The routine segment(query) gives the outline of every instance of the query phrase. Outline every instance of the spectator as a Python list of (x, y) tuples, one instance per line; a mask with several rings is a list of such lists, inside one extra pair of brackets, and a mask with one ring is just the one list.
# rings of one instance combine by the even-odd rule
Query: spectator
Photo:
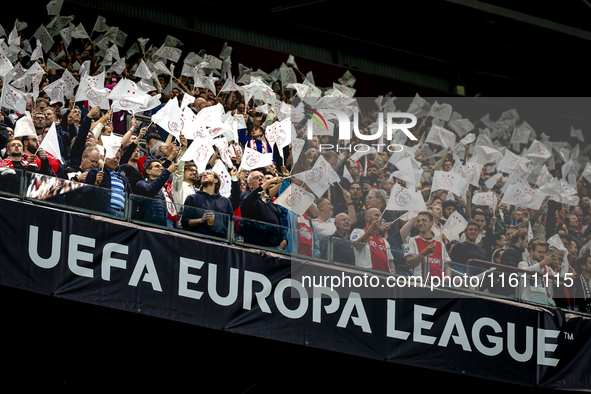
[(362, 229), (354, 229), (351, 234), (351, 240), (353, 243), (355, 255), (355, 262), (356, 266), (394, 273), (395, 269), (394, 258), (386, 241), (379, 233), (379, 231), (387, 230), (389, 226), (384, 219), (380, 218), (381, 212), (376, 208), (371, 208), (366, 212), (365, 219), (365, 227)]
[(476, 240), (480, 231), (479, 224), (473, 220), (469, 220), (466, 228), (464, 231), (466, 241), (456, 244), (449, 256), (454, 263), (452, 266), (453, 269), (457, 270), (461, 273), (468, 273), (472, 275), (478, 274), (483, 271), (477, 269), (473, 271), (472, 267), (478, 267), (488, 269), (487, 265), (476, 263), (472, 263), (470, 266), (470, 271), (467, 270), (466, 263), (470, 260), (476, 260), (487, 261), (487, 251), (476, 244)]
[(505, 251), (502, 256), (501, 260), (501, 264), (507, 266), (517, 268), (520, 262), (523, 261), (523, 254), (527, 245), (527, 235), (525, 231), (520, 229), (514, 232), (511, 237), (510, 244)]
[(522, 300), (552, 306), (556, 305), (553, 299), (553, 287), (551, 283), (547, 283), (543, 275), (547, 274), (550, 279), (554, 278), (555, 272), (560, 272), (560, 265), (564, 256), (564, 252), (551, 247), (547, 255), (547, 243), (535, 240), (529, 247), (530, 258), (519, 263), (518, 268), (539, 274), (533, 278), (528, 277), (523, 285), (523, 290), (521, 296)]
[(98, 149), (94, 146), (89, 146), (83, 151), (81, 163), (79, 166), (73, 165), (65, 169), (65, 171), (68, 179), (74, 181), (81, 182), (85, 182), (89, 170), (100, 167), (100, 155)]
[(328, 237), (325, 237), (321, 243), (320, 248), (320, 257), (323, 259), (327, 259), (329, 244), (332, 241), (333, 261), (350, 265), (355, 265), (355, 254), (353, 245), (350, 239), (350, 233), (351, 225), (349, 215), (345, 213), (340, 213), (335, 216), (335, 223), (336, 231)]
[(573, 292), (574, 306), (575, 310), (586, 313), (591, 313), (591, 256), (584, 256), (577, 259), (575, 266), (578, 272), (573, 282)]
[(106, 191), (95, 188), (89, 188), (85, 195), (86, 205), (89, 208), (96, 211), (108, 213), (113, 216), (124, 218), (124, 212), (126, 196), (132, 193), (131, 185), (126, 177), (117, 171), (121, 154), (118, 150), (114, 158), (105, 158), (104, 168), (96, 168), (89, 170), (85, 180), (86, 184), (98, 186), (108, 190)]
[(428, 272), (424, 272), (423, 265), (425, 261), (429, 263), (429, 276), (436, 276), (441, 277), (442, 275), (451, 276), (451, 269), (449, 265), (450, 259), (444, 244), (434, 238), (432, 231), (433, 221), (433, 216), (428, 212), (420, 212), (417, 216), (416, 226), (417, 226), (421, 234), (410, 239), (405, 250), (405, 257), (407, 266), (412, 270), (412, 275), (424, 277)]
[(177, 150), (173, 155), (162, 164), (157, 160), (152, 160), (145, 163), (144, 168), (144, 172), (146, 180), (139, 181), (136, 185), (137, 194), (151, 199), (136, 199), (140, 206), (139, 211), (139, 220), (172, 228), (176, 228), (178, 221), (178, 215), (174, 199), (172, 195), (172, 189), (168, 180), (171, 174), (177, 169), (178, 165), (170, 162), (176, 156)]
[(244, 236), (244, 242), (261, 246), (277, 248), (279, 250), (284, 250), (287, 245), (287, 233), (285, 228), (281, 227), (281, 220), (277, 206), (272, 202), (267, 194), (271, 188), (279, 188), (282, 179), (278, 177), (264, 182), (264, 177), (262, 173), (258, 171), (252, 171), (247, 180), (250, 190), (245, 192), (241, 195), (240, 210), (244, 219), (240, 221), (240, 233)]
[[(221, 183), (219, 175), (212, 170), (206, 170), (201, 175), (201, 189), (188, 196), (184, 202), (185, 207), (182, 217), (182, 223), (183, 227), (198, 233), (216, 236), (222, 238), (227, 238), (228, 220), (233, 220), (233, 210), (229, 199), (219, 194)], [(193, 207), (198, 209), (191, 209)]]

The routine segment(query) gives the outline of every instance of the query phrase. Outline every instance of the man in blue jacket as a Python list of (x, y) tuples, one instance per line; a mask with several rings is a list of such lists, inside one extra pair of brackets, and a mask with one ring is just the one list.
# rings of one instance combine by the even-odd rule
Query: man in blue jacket
[(184, 209), (181, 221), (183, 228), (202, 234), (206, 234), (222, 238), (227, 238), (228, 219), (233, 220), (233, 210), (232, 205), (229, 199), (219, 194), (219, 190), (221, 185), (221, 180), (218, 174), (212, 170), (205, 170), (201, 175), (201, 189), (190, 195), (186, 199), (184, 203)]

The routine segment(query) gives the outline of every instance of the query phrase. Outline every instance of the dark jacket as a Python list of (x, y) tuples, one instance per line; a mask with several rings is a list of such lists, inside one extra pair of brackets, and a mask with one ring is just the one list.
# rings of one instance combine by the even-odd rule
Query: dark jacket
[[(281, 220), (279, 211), (276, 205), (270, 200), (264, 200), (260, 197), (263, 190), (261, 185), (252, 191), (243, 193), (241, 197), (241, 202), (240, 206), (242, 217), (247, 219), (240, 220), (240, 232), (243, 236), (245, 242), (261, 246), (268, 246), (272, 247), (279, 246), (283, 240), (287, 240), (287, 229), (281, 226)], [(271, 224), (268, 227), (265, 223)]]
[(504, 252), (501, 258), (500, 264), (507, 266), (517, 268), (519, 263), (523, 260), (522, 253), (523, 255), (523, 250), (519, 248), (514, 244), (510, 244)]
[[(199, 233), (216, 236), (224, 238), (227, 237), (228, 220), (233, 220), (233, 210), (229, 199), (217, 193), (211, 195), (206, 192), (200, 190), (189, 196), (185, 199), (181, 222), (183, 228)], [(215, 216), (213, 225), (204, 224), (197, 226), (191, 227), (187, 226), (190, 219), (198, 219), (202, 217), (206, 210), (213, 211)]]
[(163, 169), (162, 173), (156, 179), (150, 180), (142, 180), (136, 183), (135, 190), (137, 195), (150, 198), (145, 198), (137, 197), (133, 199), (135, 203), (132, 212), (132, 218), (154, 224), (166, 226), (167, 212), (166, 200), (162, 189), (171, 174), (167, 169)]

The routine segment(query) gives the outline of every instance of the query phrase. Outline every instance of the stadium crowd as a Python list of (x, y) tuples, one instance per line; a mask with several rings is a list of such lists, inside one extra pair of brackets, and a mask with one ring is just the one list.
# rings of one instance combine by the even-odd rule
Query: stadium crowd
[[(293, 58), (270, 74), (241, 68), (238, 77), (231, 77), (228, 50), (218, 58), (188, 54), (181, 69), (165, 65), (178, 62), (175, 38), (168, 36), (164, 46), (147, 48), (141, 39), (124, 47), (99, 18), (93, 30), (94, 38), (76, 38), (76, 26), (57, 17), (46, 31), (55, 43), (46, 49), (42, 41), (27, 40), (23, 29), (6, 30), (0, 50), (3, 99), (0, 115), (0, 176), (2, 191), (8, 191), (12, 169), (51, 176), (95, 186), (78, 189), (61, 198), (67, 204), (123, 217), (127, 200), (133, 204), (132, 212), (139, 221), (226, 238), (228, 221), (236, 222), (236, 233), (245, 243), (325, 260), (330, 254), (335, 262), (404, 275), (438, 275), (453, 276), (504, 268), (541, 274), (573, 278), (571, 288), (525, 281), (522, 296), (526, 300), (591, 312), (591, 196), (587, 170), (588, 158), (579, 147), (538, 134), (513, 111), (504, 112), (496, 122), (486, 119), (470, 122), (416, 96), (407, 111), (419, 120), (410, 130), (416, 140), (403, 136), (401, 153), (387, 149), (356, 149), (367, 141), (354, 133), (348, 141), (339, 139), (339, 128), (308, 138), (306, 129), (311, 116), (288, 116), (298, 104), (311, 110), (315, 107), (301, 98), (322, 97), (345, 100), (347, 106), (354, 106), (354, 80), (348, 72), (332, 88), (315, 87), (311, 73), (300, 73)], [(219, 110), (219, 120), (236, 125), (211, 138), (159, 120), (170, 105), (208, 121)], [(374, 134), (380, 111), (394, 108), (394, 97), (380, 97), (371, 109), (363, 108), (359, 123), (360, 135)], [(109, 93), (130, 80), (132, 89), (150, 96), (150, 105), (146, 101), (133, 111), (124, 110), (130, 96), (109, 99)], [(283, 145), (273, 133), (287, 119), (292, 143)], [(93, 86), (88, 78), (99, 78), (103, 85)], [(40, 58), (31, 61), (39, 47), (42, 51)], [(194, 143), (206, 141), (201, 147), (190, 148)], [(119, 50), (127, 50), (127, 56), (119, 57)], [(41, 146), (58, 146), (51, 152)], [(42, 144), (51, 137), (56, 144)], [(106, 97), (95, 102), (96, 94)]]

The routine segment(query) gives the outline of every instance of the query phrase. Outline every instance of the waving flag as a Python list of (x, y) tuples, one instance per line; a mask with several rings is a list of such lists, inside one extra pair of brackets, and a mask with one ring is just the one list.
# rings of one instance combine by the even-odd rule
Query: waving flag
[(273, 164), (273, 154), (269, 153), (263, 154), (259, 152), (248, 147), (245, 148), (240, 167), (246, 170), (252, 170), (268, 166), (268, 165)]
[(198, 172), (201, 173), (205, 170), (208, 163), (210, 159), (214, 152), (212, 145), (208, 141), (200, 140), (194, 140), (189, 146), (184, 154), (181, 159), (183, 161), (194, 161), (197, 166)]
[(511, 205), (522, 206), (535, 210), (539, 209), (543, 202), (545, 197), (543, 193), (538, 190), (535, 190), (525, 186), (517, 184), (514, 184), (508, 187), (501, 201), (503, 203)]
[(442, 232), (448, 240), (460, 240), (460, 234), (466, 229), (468, 222), (458, 211), (454, 211), (449, 217), (446, 222), (442, 229)]
[(442, 171), (435, 171), (432, 184), (432, 191), (442, 190), (446, 190), (454, 194), (458, 195), (462, 195), (463, 188), (466, 181), (462, 178), (460, 174)]
[(284, 190), (279, 197), (277, 197), (274, 203), (283, 207), (299, 215), (304, 215), (310, 206), (315, 201), (315, 196), (294, 183), (292, 183), (288, 188)]
[(65, 163), (61, 155), (56, 128), (54, 123), (52, 123), (48, 132), (39, 146), (40, 149), (44, 149), (47, 153), (51, 155), (55, 158), (59, 158), (62, 163)]
[(426, 211), (426, 206), (423, 198), (420, 192), (416, 191), (414, 187), (408, 189), (403, 187), (399, 184), (395, 184), (390, 193), (386, 210), (405, 211)]

